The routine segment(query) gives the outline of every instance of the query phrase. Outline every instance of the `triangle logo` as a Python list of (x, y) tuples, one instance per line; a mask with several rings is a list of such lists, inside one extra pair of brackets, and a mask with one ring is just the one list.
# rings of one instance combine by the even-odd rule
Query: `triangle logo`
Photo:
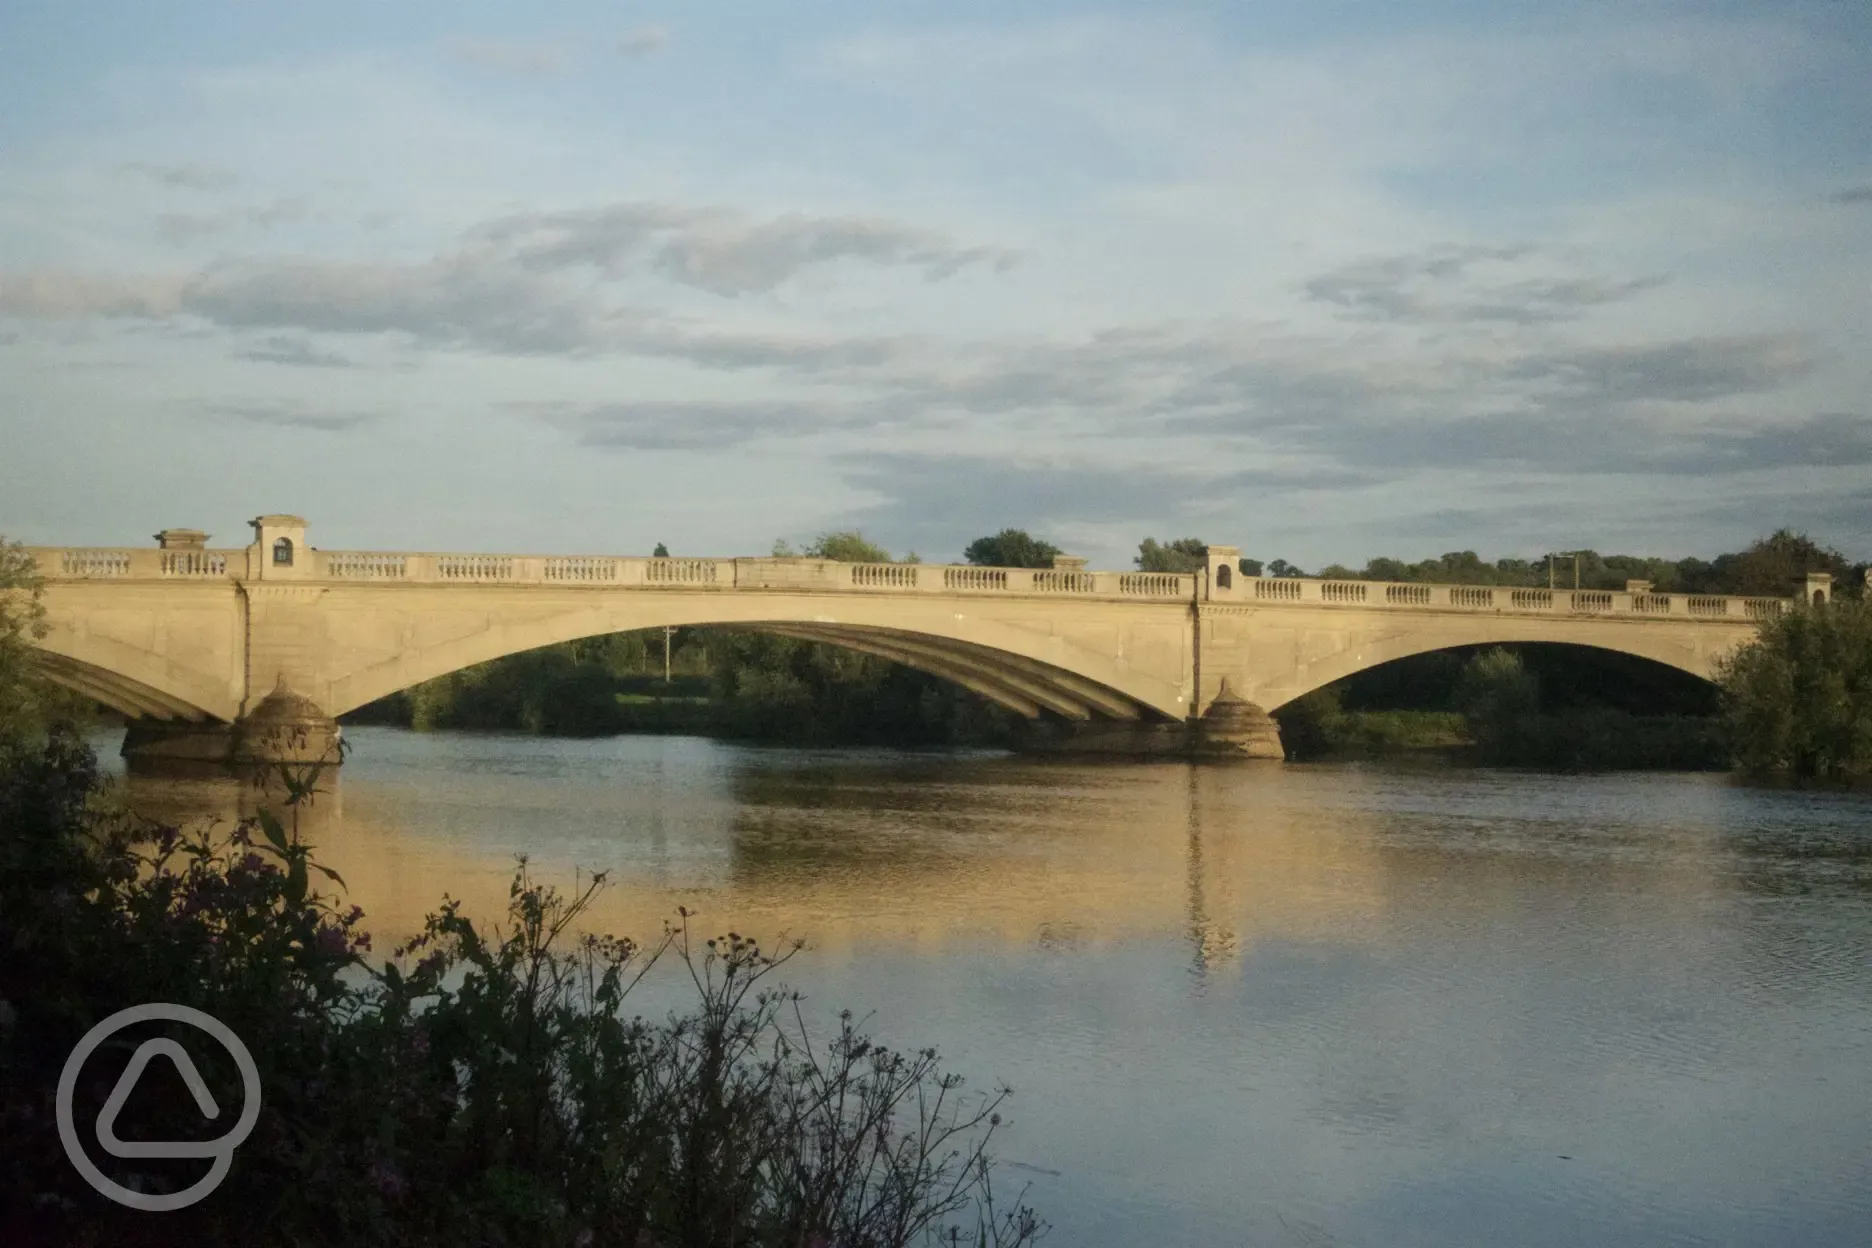
[(174, 1066), (206, 1119), (213, 1120), (219, 1116), (219, 1107), (188, 1053), (173, 1039), (159, 1038), (146, 1041), (137, 1048), (102, 1108), (96, 1127), (99, 1144), (107, 1153), (120, 1158), (162, 1158), (211, 1157), (222, 1151), (222, 1141), (124, 1141), (118, 1138), (114, 1129), (117, 1118), (147, 1066), (157, 1055), (167, 1057)]

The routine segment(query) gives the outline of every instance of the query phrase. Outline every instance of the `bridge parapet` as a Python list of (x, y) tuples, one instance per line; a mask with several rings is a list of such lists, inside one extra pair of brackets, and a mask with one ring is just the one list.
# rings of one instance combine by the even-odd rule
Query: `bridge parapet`
[(1570, 615), (1699, 618), (1753, 621), (1776, 617), (1790, 609), (1796, 600), (1761, 597), (1495, 586), (1457, 585), (1263, 577), (1245, 578), (1233, 594), (1211, 593), (1211, 602), (1237, 601), (1256, 606), (1319, 605), (1361, 609), (1389, 609), (1502, 613), (1523, 615)]
[(175, 579), (233, 579), (246, 572), (247, 550), (119, 548), (31, 548), (29, 552), (35, 557), (40, 575), (48, 581)]
[[(1071, 568), (1033, 569), (934, 564), (850, 563), (795, 557), (705, 558), (578, 555), (569, 556), (308, 550), (304, 580), (311, 582), (708, 591), (796, 591), (891, 595), (1036, 595), (1048, 597), (1192, 602), (1202, 595), (1208, 602), (1268, 608), (1312, 606), (1347, 609), (1756, 621), (1776, 617), (1793, 607), (1795, 599), (1663, 593), (1648, 589), (1588, 590), (1262, 577), (1209, 581), (1202, 575), (1140, 572), (1100, 572)], [(238, 580), (248, 576), (252, 548), (225, 549), (34, 548), (40, 572), (49, 581)]]

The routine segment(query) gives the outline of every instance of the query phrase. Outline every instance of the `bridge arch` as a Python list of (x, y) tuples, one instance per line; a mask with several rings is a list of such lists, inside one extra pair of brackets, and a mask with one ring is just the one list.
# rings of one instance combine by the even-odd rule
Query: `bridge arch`
[(1368, 639), (1299, 666), (1288, 677), (1263, 692), (1265, 709), (1274, 710), (1297, 698), (1360, 673), (1404, 659), (1440, 652), (1459, 652), (1494, 646), (1537, 645), (1562, 645), (1645, 660), (1713, 684), (1715, 680), (1717, 656), (1704, 649), (1687, 647), (1673, 637), (1639, 635), (1614, 641), (1597, 638), (1587, 640), (1573, 634), (1575, 630), (1545, 630), (1511, 620), (1508, 627), (1485, 630), (1486, 636), (1428, 636), (1417, 634), (1398, 634)]
[(1713, 683), (1725, 658), (1756, 635), (1758, 620), (1748, 617), (1716, 621), (1661, 616), (1620, 619), (1585, 613), (1435, 610), (1358, 612), (1301, 608), (1222, 612), (1204, 624), (1202, 687), (1209, 697), (1225, 675), (1239, 694), (1270, 712), (1310, 692), (1381, 665), (1432, 652), (1511, 644), (1567, 645), (1635, 657)]
[(500, 612), (484, 612), (477, 626), (431, 640), (412, 635), (349, 671), (333, 675), (320, 702), (335, 716), (390, 694), (470, 666), (540, 647), (604, 635), (665, 627), (740, 629), (815, 641), (881, 657), (955, 683), (1030, 719), (1048, 713), (1075, 720), (1183, 719), (1187, 690), (1117, 654), (1100, 653), (1058, 635), (956, 610), (955, 602), (922, 603), (845, 601), (830, 607), (824, 598), (783, 595), (655, 595), (632, 594), (525, 619), (502, 621)]

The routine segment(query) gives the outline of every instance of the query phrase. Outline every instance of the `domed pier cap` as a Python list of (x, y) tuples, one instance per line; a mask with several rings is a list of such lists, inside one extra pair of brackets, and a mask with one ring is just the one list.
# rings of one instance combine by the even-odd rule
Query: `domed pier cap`
[(235, 759), (242, 762), (339, 764), (341, 731), (336, 721), (313, 700), (286, 687), (283, 677), (269, 694), (236, 724)]
[(1198, 725), (1200, 748), (1204, 753), (1248, 758), (1285, 759), (1285, 751), (1280, 739), (1278, 726), (1264, 709), (1236, 694), (1228, 678), (1224, 677), (1217, 695), (1203, 712)]

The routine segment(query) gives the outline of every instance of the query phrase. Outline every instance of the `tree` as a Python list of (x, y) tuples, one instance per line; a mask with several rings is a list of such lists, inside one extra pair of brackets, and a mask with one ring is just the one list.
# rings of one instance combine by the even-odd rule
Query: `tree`
[(1453, 698), (1456, 708), (1463, 714), (1470, 734), (1486, 758), (1499, 759), (1511, 749), (1526, 730), (1526, 724), (1540, 712), (1540, 692), (1537, 677), (1527, 671), (1519, 655), (1499, 647), (1477, 655), (1466, 664), (1458, 678)]
[(859, 531), (824, 532), (803, 552), (806, 557), (849, 563), (887, 563), (892, 561), (889, 551), (864, 538)]
[(41, 600), (42, 584), (35, 560), (18, 544), (0, 539), (0, 745), (29, 736), (41, 723), (47, 706), (46, 689), (32, 669), (30, 657), (34, 641), (46, 632)]
[(1276, 558), (1267, 565), (1267, 575), (1279, 578), (1302, 578), (1307, 575), (1303, 570), (1283, 559)]
[(1053, 566), (1053, 560), (1063, 552), (1051, 543), (1033, 537), (1023, 530), (1007, 528), (992, 536), (975, 539), (964, 550), (964, 560), (970, 564), (984, 566), (1045, 569)]
[(1750, 771), (1789, 771), (1802, 776), (1872, 775), (1872, 600), (1840, 599), (1825, 605), (1806, 604), (1763, 625), (1756, 641), (1736, 652), (1723, 665), (1719, 677), (1737, 763)]
[(665, 558), (669, 557), (669, 551), (667, 547), (663, 542), (657, 542), (652, 553), (652, 557), (659, 558)]
[(1805, 534), (1783, 528), (1754, 543), (1742, 552), (1718, 557), (1710, 566), (1711, 592), (1790, 597), (1802, 590), (1808, 572), (1829, 572), (1839, 581), (1847, 583), (1853, 570), (1851, 562), (1839, 551), (1820, 546)]
[(1262, 561), (1246, 557), (1241, 557), (1238, 562), (1239, 570), (1244, 576), (1253, 577), (1259, 577), (1263, 575), (1264, 565)]
[(1140, 544), (1135, 561), (1138, 570), (1148, 572), (1189, 573), (1202, 571), (1206, 568), (1205, 541), (1195, 538), (1177, 539), (1161, 544), (1153, 538), (1146, 538)]

